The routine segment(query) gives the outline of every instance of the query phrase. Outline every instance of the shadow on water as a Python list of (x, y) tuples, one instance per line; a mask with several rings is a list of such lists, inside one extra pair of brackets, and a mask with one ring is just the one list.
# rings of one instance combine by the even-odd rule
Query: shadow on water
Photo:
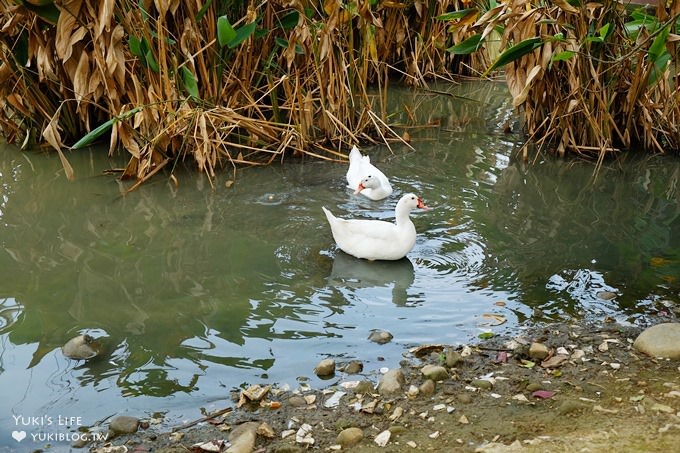
[[(530, 167), (513, 159), (520, 138), (502, 132), (507, 122), (516, 129), (513, 108), (505, 90), (495, 84), (473, 84), (457, 89), (469, 99), (394, 89), (393, 108), (404, 124), (432, 124), (412, 133), (417, 152), (404, 147), (370, 149), (372, 161), (390, 176), (396, 193), (378, 203), (353, 194), (345, 186), (346, 164), (290, 161), (281, 166), (242, 170), (234, 186), (224, 187), (231, 174), (218, 175), (214, 187), (192, 171), (177, 171), (179, 189), (160, 177), (126, 197), (116, 179), (97, 175), (112, 164), (95, 151), (68, 155), (78, 179), (66, 182), (58, 158), (21, 153), (12, 148), (0, 150), (0, 398), (9, 410), (0, 414), (0, 446), (11, 445), (12, 415), (34, 416), (58, 413), (82, 417), (88, 425), (114, 412), (138, 415), (160, 410), (178, 418), (196, 415), (196, 406), (229, 406), (229, 389), (261, 381), (293, 384), (302, 376), (313, 381), (312, 368), (321, 357), (352, 358), (366, 361), (365, 373), (373, 377), (376, 356), (386, 358), (379, 366), (397, 366), (404, 347), (427, 342), (462, 343), (489, 329), (486, 314), (498, 315), (510, 330), (527, 321), (610, 316), (624, 322), (640, 322), (646, 314), (661, 310), (664, 298), (677, 302), (680, 240), (678, 180), (680, 169), (677, 159), (631, 157), (607, 164), (593, 182), (591, 164), (547, 159)], [(407, 191), (421, 194), (431, 210), (411, 213), (419, 236), (409, 257), (392, 263), (356, 260), (336, 249), (320, 206), (328, 206), (337, 216), (393, 220), (396, 201)], [(87, 332), (102, 339), (106, 349), (100, 359), (85, 363), (68, 361), (58, 349), (71, 337)], [(373, 329), (389, 330), (395, 339), (382, 346), (365, 340)]]
[(407, 257), (397, 261), (373, 261), (359, 260), (338, 250), (334, 257), (331, 273), (328, 279), (328, 287), (336, 288), (340, 291), (374, 287), (391, 288), (392, 292), (392, 302), (396, 305), (407, 305), (409, 298), (408, 291), (412, 285), (415, 278), (413, 265)]

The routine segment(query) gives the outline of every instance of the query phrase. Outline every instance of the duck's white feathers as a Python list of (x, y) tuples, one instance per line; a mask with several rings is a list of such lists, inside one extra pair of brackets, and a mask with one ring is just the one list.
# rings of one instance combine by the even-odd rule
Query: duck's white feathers
[[(346, 176), (348, 187), (355, 191), (360, 191), (361, 194), (373, 200), (379, 200), (385, 198), (391, 194), (393, 190), (389, 181), (385, 174), (372, 164), (368, 155), (362, 155), (357, 147), (353, 146), (349, 154), (349, 167)], [(365, 188), (359, 190), (359, 185), (365, 182)]]
[(343, 219), (335, 217), (328, 209), (322, 207), (331, 228), (332, 234), (338, 247), (346, 253), (359, 258), (371, 260), (397, 260), (402, 258), (415, 246), (416, 236), (416, 229), (409, 216), (411, 210), (417, 207), (426, 208), (422, 201), (413, 194), (406, 194), (400, 200), (395, 210), (396, 218), (395, 223), (378, 220), (356, 219)]

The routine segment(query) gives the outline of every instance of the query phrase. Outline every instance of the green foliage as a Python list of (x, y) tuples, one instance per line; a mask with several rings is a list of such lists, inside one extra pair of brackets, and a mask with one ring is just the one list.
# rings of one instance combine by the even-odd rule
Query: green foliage
[(183, 84), (185, 89), (190, 96), (196, 100), (200, 99), (199, 98), (199, 93), (197, 81), (194, 75), (186, 66), (182, 66), (181, 68)]
[(72, 150), (76, 150), (92, 144), (102, 135), (110, 130), (112, 126), (118, 122), (128, 118), (142, 110), (142, 107), (136, 107), (116, 117), (110, 119), (88, 133), (75, 143), (71, 148)]
[(456, 45), (450, 47), (445, 50), (455, 55), (467, 55), (479, 50), (483, 43), (482, 40), (482, 34), (476, 34)]
[(502, 52), (496, 60), (485, 72), (482, 76), (485, 76), (496, 69), (518, 60), (523, 56), (532, 52), (543, 44), (543, 40), (538, 37), (533, 37), (524, 40), (514, 45)]
[(217, 32), (218, 42), (221, 47), (225, 46), (236, 38), (236, 32), (229, 21), (226, 15), (218, 17), (217, 28)]

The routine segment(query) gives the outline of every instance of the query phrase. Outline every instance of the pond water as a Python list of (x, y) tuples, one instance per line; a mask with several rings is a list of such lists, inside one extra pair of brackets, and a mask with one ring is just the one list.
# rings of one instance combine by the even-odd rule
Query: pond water
[[(396, 193), (379, 203), (353, 195), (345, 186), (346, 163), (286, 160), (282, 165), (239, 170), (232, 186), (230, 170), (218, 176), (213, 185), (191, 170), (177, 170), (178, 187), (161, 176), (124, 196), (126, 185), (101, 172), (124, 162), (108, 159), (101, 149), (68, 154), (77, 179), (67, 182), (58, 157), (1, 146), (0, 152), (0, 450), (17, 448), (17, 432), (26, 431), (21, 447), (68, 446), (68, 434), (114, 415), (148, 416), (160, 411), (172, 425), (200, 417), (199, 407), (211, 410), (232, 406), (230, 391), (255, 383), (325, 386), (311, 371), (322, 358), (365, 361), (364, 375), (376, 381), (379, 367), (396, 367), (407, 347), (424, 343), (466, 344), (487, 331), (519, 330), (525, 323), (612, 318), (619, 322), (644, 324), (646, 315), (663, 313), (669, 303), (678, 303), (680, 266), (680, 162), (677, 158), (628, 156), (605, 164), (594, 180), (592, 163), (547, 159), (528, 165), (516, 159), (521, 137), (503, 132), (506, 122), (516, 130), (517, 121), (504, 85), (471, 83), (447, 88), (452, 94), (393, 89), (393, 107), (406, 123), (435, 125), (410, 131), (414, 151), (406, 146), (363, 148), (391, 179)], [(412, 213), (419, 237), (407, 259), (395, 262), (365, 262), (336, 251), (321, 205), (344, 217), (392, 219), (395, 202), (407, 191), (421, 195), (431, 210)], [(65, 359), (59, 347), (81, 332), (100, 338), (104, 354), (89, 363)], [(366, 340), (373, 329), (387, 329), (395, 338), (383, 346)]]

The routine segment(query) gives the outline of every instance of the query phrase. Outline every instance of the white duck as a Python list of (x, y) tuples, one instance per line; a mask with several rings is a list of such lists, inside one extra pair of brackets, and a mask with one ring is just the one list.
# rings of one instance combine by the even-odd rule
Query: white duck
[(359, 193), (373, 200), (380, 200), (389, 196), (392, 192), (392, 188), (388, 179), (385, 175), (370, 162), (370, 157), (362, 155), (357, 147), (353, 146), (349, 154), (349, 168), (346, 176), (349, 187), (354, 190), (355, 195)]
[(428, 209), (421, 198), (410, 193), (403, 196), (397, 204), (395, 211), (396, 223), (378, 220), (356, 219), (341, 219), (336, 217), (326, 208), (322, 207), (330, 225), (333, 237), (341, 250), (354, 257), (371, 260), (398, 260), (404, 257), (415, 246), (416, 236), (416, 229), (409, 216), (411, 211), (416, 208)]

